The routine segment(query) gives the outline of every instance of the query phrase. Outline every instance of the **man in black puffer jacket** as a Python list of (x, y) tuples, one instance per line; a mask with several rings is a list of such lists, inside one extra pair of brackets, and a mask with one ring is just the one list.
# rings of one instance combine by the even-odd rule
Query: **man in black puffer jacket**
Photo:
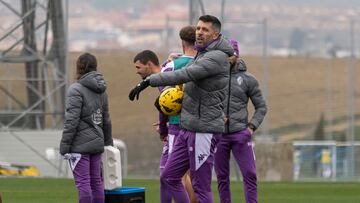
[(180, 118), (180, 125), (181, 129), (177, 139), (173, 147), (173, 151), (160, 177), (161, 183), (167, 186), (171, 194), (174, 198), (175, 202), (188, 203), (189, 198), (181, 182), (181, 178), (190, 167), (193, 187), (198, 199), (199, 203), (212, 203), (213, 199), (211, 188), (211, 176), (214, 157), (213, 157), (217, 139), (221, 133), (225, 133), (225, 123), (226, 117), (224, 111), (224, 102), (227, 94), (230, 65), (228, 61), (228, 57), (233, 55), (234, 51), (229, 41), (223, 38), (220, 33), (221, 27), (221, 23), (216, 17), (208, 15), (200, 16), (196, 29), (196, 47), (198, 52), (193, 61), (180, 70), (155, 74), (151, 75), (133, 89), (129, 95), (129, 99), (133, 101), (136, 96), (138, 98), (140, 92), (149, 86), (164, 86), (181, 84), (185, 83), (184, 94)]
[[(229, 178), (230, 174), (230, 169), (229, 165), (230, 157), (230, 152), (232, 151), (235, 159), (237, 162), (243, 176), (244, 190), (246, 203), (257, 203), (257, 182), (255, 162), (255, 155), (252, 146), (251, 138), (253, 133), (259, 126), (262, 122), (267, 112), (266, 104), (261, 92), (258, 82), (254, 76), (248, 72), (245, 63), (242, 59), (237, 59), (237, 61), (232, 67), (230, 75), (229, 85), (228, 98), (225, 104), (228, 118), (226, 125), (226, 133), (222, 135), (217, 144), (217, 150), (215, 154), (215, 169), (218, 181), (218, 189), (221, 203), (231, 203), (230, 182)], [(256, 109), (250, 121), (248, 119), (248, 105), (250, 99)], [(236, 55), (238, 55), (237, 42), (235, 41), (231, 41), (235, 49)]]
[(85, 53), (78, 58), (77, 63), (77, 77), (78, 81), (74, 83), (69, 87), (66, 98), (66, 109), (63, 133), (60, 145), (60, 153), (70, 160), (70, 165), (73, 171), (74, 179), (79, 192), (79, 203), (98, 202), (104, 202), (104, 188), (101, 176), (101, 154), (104, 150), (104, 146), (113, 145), (111, 124), (108, 103), (108, 97), (106, 93), (106, 84), (102, 74), (97, 71), (97, 62), (95, 57), (91, 54)]

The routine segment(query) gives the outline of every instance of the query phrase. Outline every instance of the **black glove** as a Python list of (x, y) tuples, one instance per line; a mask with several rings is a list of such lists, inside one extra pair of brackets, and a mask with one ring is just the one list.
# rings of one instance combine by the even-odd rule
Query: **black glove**
[(150, 84), (150, 82), (148, 78), (147, 78), (145, 79), (134, 88), (130, 91), (129, 96), (129, 98), (132, 102), (135, 98), (135, 95), (137, 100), (140, 98), (139, 97), (140, 92), (147, 88)]
[(159, 112), (162, 112), (161, 109), (159, 102), (159, 100), (160, 96), (158, 96), (154, 103), (154, 105)]

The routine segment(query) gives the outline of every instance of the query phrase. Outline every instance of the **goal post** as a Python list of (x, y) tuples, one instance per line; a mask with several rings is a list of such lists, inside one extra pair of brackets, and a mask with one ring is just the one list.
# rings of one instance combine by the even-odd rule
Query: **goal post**
[[(293, 180), (296, 181), (360, 181), (360, 142), (353, 142), (351, 143), (347, 142), (325, 141), (293, 141)], [(352, 152), (355, 158), (353, 162), (349, 159), (349, 156)]]

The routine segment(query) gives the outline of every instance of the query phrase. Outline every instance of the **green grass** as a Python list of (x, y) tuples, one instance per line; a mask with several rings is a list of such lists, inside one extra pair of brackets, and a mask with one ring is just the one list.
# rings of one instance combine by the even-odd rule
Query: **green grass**
[[(258, 190), (259, 196), (259, 202), (266, 203), (354, 203), (360, 203), (360, 183), (333, 183), (323, 182), (315, 183), (307, 182), (303, 183), (283, 182), (260, 182)], [(0, 193), (4, 203), (20, 203), (24, 202), (31, 203), (58, 203), (77, 202), (77, 192), (72, 179), (56, 179), (34, 178), (0, 178)], [(146, 188), (146, 203), (159, 203), (159, 184), (158, 180), (124, 179), (123, 186), (140, 186)], [(240, 203), (244, 203), (242, 186), (242, 182), (232, 182), (233, 202)], [(215, 202), (219, 202), (215, 182), (213, 182), (213, 190)]]

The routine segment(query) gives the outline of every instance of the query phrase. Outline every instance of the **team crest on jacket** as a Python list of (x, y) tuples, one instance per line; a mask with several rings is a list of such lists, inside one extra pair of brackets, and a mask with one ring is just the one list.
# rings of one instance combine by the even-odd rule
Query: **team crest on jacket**
[(96, 112), (95, 111), (92, 115), (92, 120), (94, 124), (98, 125), (102, 123), (102, 113), (100, 109), (97, 109)]
[(238, 84), (241, 85), (243, 81), (243, 79), (240, 75), (237, 79)]

